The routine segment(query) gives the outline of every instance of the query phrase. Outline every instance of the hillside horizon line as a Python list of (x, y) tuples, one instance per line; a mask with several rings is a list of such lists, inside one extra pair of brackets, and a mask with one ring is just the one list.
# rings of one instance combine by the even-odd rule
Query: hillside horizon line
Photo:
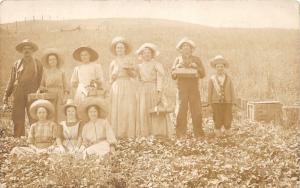
[[(17, 23), (21, 24), (26, 23), (61, 23), (65, 22), (67, 24), (76, 24), (80, 25), (89, 24), (100, 24), (95, 22), (105, 22), (103, 23), (122, 21), (133, 22), (131, 21), (144, 22), (150, 23), (148, 22), (157, 22), (157, 24), (175, 24), (202, 28), (219, 29), (234, 29), (245, 30), (249, 29), (254, 30), (258, 30), (262, 29), (267, 30), (283, 30), (300, 31), (300, 27), (298, 28), (292, 28), (270, 27), (234, 27), (214, 26), (202, 24), (199, 24), (187, 22), (176, 20), (167, 19), (149, 18), (118, 18), (110, 17), (112, 18), (101, 18), (79, 19), (68, 19), (64, 20), (54, 19), (34, 19), (19, 21), (4, 23), (0, 23), (0, 26), (6, 26), (13, 25)], [(74, 22), (78, 22), (79, 23), (74, 23)], [(143, 23), (141, 24), (145, 24), (147, 23)]]

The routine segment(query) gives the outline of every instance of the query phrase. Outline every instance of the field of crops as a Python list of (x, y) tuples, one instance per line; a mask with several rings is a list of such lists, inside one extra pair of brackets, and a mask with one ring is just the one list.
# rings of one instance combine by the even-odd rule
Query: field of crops
[[(196, 140), (190, 133), (186, 138), (180, 139), (143, 138), (119, 140), (115, 154), (105, 156), (102, 160), (93, 157), (83, 160), (80, 156), (49, 154), (42, 154), (19, 157), (8, 155), (14, 146), (27, 146), (26, 138), (16, 139), (12, 137), (12, 124), (5, 118), (0, 119), (0, 187), (167, 187), (278, 187), (287, 188), (300, 186), (299, 157), (299, 125), (276, 125), (272, 123), (254, 123), (244, 119), (235, 120), (233, 124), (233, 135), (226, 137), (216, 138), (213, 133), (213, 125), (211, 121), (205, 121), (204, 129), (207, 134), (206, 139)], [(109, 50), (110, 43), (113, 37), (120, 35), (125, 37), (132, 43), (133, 49), (137, 49), (143, 42), (153, 42), (159, 46), (161, 54), (157, 59), (164, 64), (167, 74), (164, 85), (167, 97), (174, 103), (176, 91), (175, 83), (170, 79), (170, 69), (173, 62), (178, 53), (175, 49), (176, 44), (183, 36), (187, 36), (194, 40), (198, 47), (194, 53), (202, 58), (208, 76), (202, 82), (200, 87), (202, 100), (206, 101), (207, 80), (213, 71), (209, 66), (208, 60), (219, 53), (223, 55), (230, 61), (230, 68), (228, 72), (232, 77), (239, 97), (250, 100), (279, 100), (284, 104), (293, 104), (299, 101), (300, 58), (299, 51), (299, 30), (214, 28), (172, 21), (136, 19), (100, 19), (102, 20), (70, 21), (39, 21), (14, 24), (1, 25), (0, 36), (0, 97), (2, 98), (11, 65), (20, 55), (14, 50), (16, 44), (25, 38), (29, 38), (37, 43), (41, 50), (36, 53), (36, 57), (41, 57), (43, 49), (50, 47), (57, 47), (65, 57), (64, 69), (69, 79), (74, 67), (78, 64), (72, 59), (72, 51), (81, 45), (88, 45), (96, 49), (100, 57), (99, 61), (103, 66), (107, 81), (109, 64), (113, 57)], [(80, 25), (80, 30), (73, 31), (61, 30), (63, 28), (75, 28)], [(139, 63), (137, 57), (132, 53), (133, 62)]]

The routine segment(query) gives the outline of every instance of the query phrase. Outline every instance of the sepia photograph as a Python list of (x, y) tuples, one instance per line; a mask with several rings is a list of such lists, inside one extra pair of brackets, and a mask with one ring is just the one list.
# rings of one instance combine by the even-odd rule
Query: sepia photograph
[(241, 188), (300, 188), (300, 120), (300, 0), (0, 0), (0, 188), (52, 188), (56, 187), (89, 188)]

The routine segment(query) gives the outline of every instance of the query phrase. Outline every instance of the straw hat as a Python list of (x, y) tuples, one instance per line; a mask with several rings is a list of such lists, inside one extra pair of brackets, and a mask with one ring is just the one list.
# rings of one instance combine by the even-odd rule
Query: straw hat
[(22, 53), (23, 47), (26, 46), (30, 46), (32, 48), (33, 52), (37, 51), (38, 49), (38, 48), (37, 44), (36, 44), (32, 42), (28, 39), (24, 39), (23, 41), (16, 46), (16, 51), (20, 52), (21, 53)]
[(108, 114), (108, 105), (106, 101), (104, 99), (96, 97), (87, 97), (79, 104), (78, 109), (78, 113), (81, 119), (86, 120), (88, 120), (89, 119), (87, 109), (91, 106), (96, 106), (100, 109), (99, 116), (101, 118), (106, 118)]
[(218, 55), (216, 56), (212, 59), (210, 61), (210, 65), (214, 68), (215, 68), (217, 64), (222, 64), (226, 67), (224, 68), (228, 68), (229, 66), (228, 62), (227, 61), (222, 55)]
[(112, 40), (111, 47), (110, 49), (113, 54), (116, 55), (116, 45), (119, 43), (123, 43), (125, 46), (125, 54), (128, 55), (131, 51), (131, 49), (132, 51), (131, 46), (126, 39), (120, 36), (119, 36), (117, 37), (116, 37)]
[(56, 55), (58, 64), (57, 65), (58, 68), (60, 68), (63, 64), (64, 63), (63, 58), (62, 56), (56, 48), (48, 48), (50, 49), (46, 49), (42, 58), (41, 61), (43, 65), (44, 66), (48, 68), (49, 67), (48, 58), (51, 55)]
[(88, 51), (90, 55), (90, 61), (92, 62), (97, 60), (98, 58), (99, 57), (97, 52), (93, 49), (87, 46), (82, 46), (76, 49), (75, 50), (73, 53), (73, 58), (76, 60), (81, 62), (80, 53), (83, 51)]
[(67, 101), (63, 108), (65, 113), (66, 113), (67, 108), (72, 107), (76, 108), (77, 110), (77, 105), (75, 104), (73, 99), (67, 99)]
[(144, 43), (144, 44), (139, 47), (139, 48), (136, 52), (136, 54), (140, 55), (145, 48), (147, 48), (151, 49), (154, 53), (154, 57), (157, 57), (160, 53), (156, 45), (152, 43)]
[(39, 99), (35, 101), (31, 104), (29, 112), (30, 112), (30, 116), (34, 119), (36, 120), (38, 119), (37, 116), (37, 110), (39, 107), (43, 107), (47, 109), (48, 115), (47, 119), (48, 118), (49, 120), (52, 116), (53, 118), (54, 112), (55, 114), (55, 109), (52, 103), (47, 100), (43, 99)]
[(182, 45), (185, 43), (188, 43), (194, 50), (196, 47), (195, 42), (190, 39), (186, 37), (185, 37), (181, 39), (176, 46), (176, 49), (179, 50), (180, 50)]

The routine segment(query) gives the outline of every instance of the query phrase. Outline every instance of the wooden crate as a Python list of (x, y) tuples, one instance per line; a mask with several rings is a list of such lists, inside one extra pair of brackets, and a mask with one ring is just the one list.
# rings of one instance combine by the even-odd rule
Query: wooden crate
[(277, 123), (280, 123), (282, 119), (282, 104), (278, 101), (260, 101), (258, 102), (248, 102), (247, 105), (247, 117), (250, 121), (265, 122), (269, 122), (273, 121)]
[(291, 106), (283, 106), (283, 118), (285, 125), (289, 126), (292, 125), (297, 125), (299, 123), (300, 107), (299, 105), (295, 105)]
[(174, 70), (173, 73), (174, 74), (178, 77), (187, 78), (193, 78), (198, 77), (198, 73), (196, 69), (190, 68), (178, 68)]
[(241, 99), (241, 106), (240, 106), (242, 110), (242, 111), (246, 112), (247, 110), (248, 100), (244, 99)]

